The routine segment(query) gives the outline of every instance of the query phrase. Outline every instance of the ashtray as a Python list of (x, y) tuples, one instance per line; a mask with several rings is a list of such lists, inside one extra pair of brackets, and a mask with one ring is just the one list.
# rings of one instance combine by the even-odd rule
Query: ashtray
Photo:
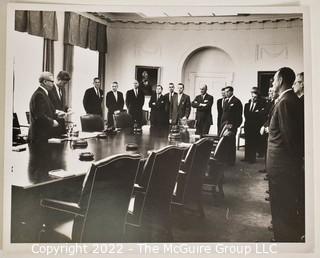
[(90, 161), (94, 159), (94, 154), (90, 152), (82, 152), (84, 153), (80, 153), (79, 158), (81, 161)]
[(138, 149), (138, 145), (134, 143), (130, 143), (126, 145), (126, 150), (128, 151), (137, 150)]
[(75, 148), (85, 148), (89, 145), (88, 144), (86, 140), (76, 140), (72, 142), (72, 147)]

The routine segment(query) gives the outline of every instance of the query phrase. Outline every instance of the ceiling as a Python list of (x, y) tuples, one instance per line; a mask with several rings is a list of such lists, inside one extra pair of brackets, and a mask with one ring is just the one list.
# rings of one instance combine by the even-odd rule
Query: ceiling
[(277, 14), (273, 13), (269, 14), (239, 13), (233, 10), (221, 11), (221, 10), (213, 12), (208, 9), (206, 11), (202, 10), (192, 9), (184, 10), (186, 9), (176, 10), (172, 11), (168, 10), (163, 11), (155, 9), (145, 10), (141, 12), (92, 12), (92, 14), (110, 23), (115, 22), (154, 23), (198, 23), (205, 22), (203, 23), (228, 22), (236, 23), (241, 22), (257, 22), (276, 21), (287, 20), (302, 19), (302, 14), (297, 13)]

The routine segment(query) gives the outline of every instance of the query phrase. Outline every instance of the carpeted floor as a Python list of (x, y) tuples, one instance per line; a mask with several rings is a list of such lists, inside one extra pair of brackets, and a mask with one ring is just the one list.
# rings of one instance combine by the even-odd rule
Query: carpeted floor
[(195, 214), (185, 214), (182, 219), (176, 214), (174, 220), (175, 220), (173, 233), (175, 242), (268, 242), (272, 239), (272, 234), (267, 228), (270, 224), (271, 219), (269, 202), (264, 199), (268, 196), (265, 191), (268, 189), (268, 183), (264, 180), (265, 174), (259, 173), (258, 170), (264, 168), (264, 159), (258, 159), (254, 165), (239, 161), (243, 158), (243, 149), (237, 152), (237, 160), (235, 166), (225, 168), (224, 191), (224, 198), (215, 199), (211, 193), (203, 193), (205, 218), (201, 218)]

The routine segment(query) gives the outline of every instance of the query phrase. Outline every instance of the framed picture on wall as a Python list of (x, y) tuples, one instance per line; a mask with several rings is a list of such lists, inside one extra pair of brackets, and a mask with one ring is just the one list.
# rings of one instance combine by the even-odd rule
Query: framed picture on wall
[(146, 66), (136, 66), (135, 69), (135, 77), (138, 82), (139, 82), (139, 86), (143, 91), (146, 96), (150, 96), (155, 91), (156, 87), (156, 85), (160, 83), (160, 67)]

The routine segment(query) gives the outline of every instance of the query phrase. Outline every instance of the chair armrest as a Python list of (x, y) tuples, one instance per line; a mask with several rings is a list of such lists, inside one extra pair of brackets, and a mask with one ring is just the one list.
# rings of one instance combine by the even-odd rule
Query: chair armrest
[(84, 211), (79, 207), (78, 203), (68, 202), (51, 199), (43, 199), (40, 201), (40, 205), (43, 207), (47, 208), (61, 211), (67, 213), (69, 213), (80, 216), (84, 216)]
[(180, 203), (180, 204), (184, 202), (184, 194), (186, 187), (187, 179), (186, 181), (187, 175), (187, 173), (181, 170), (179, 170), (176, 182), (173, 193), (172, 200), (173, 203)]
[(146, 191), (146, 189), (138, 184), (134, 184), (134, 193), (138, 193), (137, 192), (141, 193), (145, 193)]
[(185, 169), (186, 161), (184, 158), (183, 160), (181, 160), (180, 166), (180, 170), (184, 171), (186, 168)]

